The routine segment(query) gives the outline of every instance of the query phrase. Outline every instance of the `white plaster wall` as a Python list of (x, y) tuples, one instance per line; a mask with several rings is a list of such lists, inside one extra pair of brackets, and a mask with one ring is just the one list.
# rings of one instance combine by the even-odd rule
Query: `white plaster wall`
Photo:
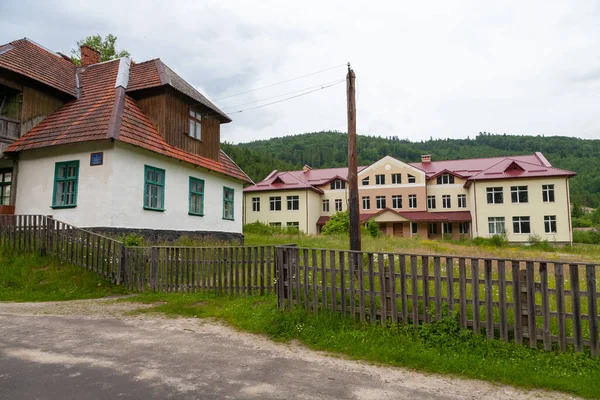
[[(477, 210), (476, 216), (478, 228), (477, 236), (489, 237), (488, 217), (504, 217), (508, 240), (512, 242), (527, 242), (530, 234), (513, 234), (512, 216), (530, 216), (531, 234), (539, 234), (542, 239), (546, 239), (551, 242), (570, 242), (572, 238), (570, 223), (570, 210), (568, 198), (568, 187), (566, 178), (538, 178), (534, 179), (484, 181), (476, 182), (474, 191), (476, 196)], [(512, 203), (510, 186), (528, 186), (528, 203)], [(503, 187), (504, 204), (487, 204), (486, 187)], [(545, 215), (555, 215), (557, 219), (557, 233), (544, 233), (544, 219)], [(543, 184), (554, 184), (555, 194), (555, 202), (542, 202), (542, 188)]]
[[(114, 149), (114, 179), (112, 205), (112, 226), (117, 227), (159, 229), (190, 231), (216, 231), (242, 233), (243, 186), (242, 182), (211, 171), (125, 144), (116, 142)], [(144, 183), (144, 165), (165, 169), (165, 190), (164, 211), (152, 211), (143, 209)], [(190, 176), (205, 180), (204, 198), (204, 216), (188, 215), (189, 181)], [(234, 220), (223, 220), (223, 186), (234, 189)]]
[[(52, 215), (57, 219), (79, 227), (92, 226), (111, 226), (112, 186), (113, 178), (112, 173), (114, 152), (112, 143), (108, 141), (96, 141), (96, 142), (76, 144), (24, 151), (20, 153), (17, 181), (17, 192), (15, 214), (35, 214)], [(55, 168), (56, 162), (80, 160), (77, 196), (77, 204), (76, 208), (52, 209), (52, 202)], [(103, 165), (97, 166), (90, 166), (90, 153), (104, 151), (104, 158)]]

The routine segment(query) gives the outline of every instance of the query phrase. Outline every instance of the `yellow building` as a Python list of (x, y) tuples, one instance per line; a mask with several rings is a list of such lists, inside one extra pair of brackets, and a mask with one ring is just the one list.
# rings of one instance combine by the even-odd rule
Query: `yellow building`
[[(381, 230), (388, 235), (407, 237), (416, 236), (434, 238), (489, 237), (498, 234), (506, 235), (510, 242), (527, 242), (532, 235), (558, 243), (568, 243), (572, 241), (569, 201), (569, 180), (575, 173), (553, 167), (540, 152), (531, 155), (521, 156), (439, 161), (434, 162), (429, 155), (422, 156), (421, 163), (405, 163), (388, 155), (368, 166), (358, 168), (360, 218), (362, 223), (372, 218), (379, 224)], [(259, 221), (276, 226), (287, 227), (293, 226), (308, 234), (316, 234), (336, 211), (346, 211), (348, 203), (347, 168), (315, 169), (306, 166), (300, 171), (279, 172), (275, 170), (261, 182), (244, 190), (245, 204), (245, 223)]]

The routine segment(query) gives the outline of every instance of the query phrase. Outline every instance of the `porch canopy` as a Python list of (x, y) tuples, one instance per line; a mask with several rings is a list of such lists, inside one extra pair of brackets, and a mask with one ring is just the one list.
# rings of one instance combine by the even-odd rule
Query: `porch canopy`
[[(399, 211), (387, 208), (374, 213), (366, 214), (360, 214), (360, 222), (363, 223), (367, 221), (371, 218), (374, 218), (376, 222), (401, 222), (405, 221), (416, 222), (470, 222), (472, 219), (470, 211), (437, 212), (419, 211)], [(318, 226), (323, 226), (330, 220), (330, 216), (320, 216), (316, 224)]]

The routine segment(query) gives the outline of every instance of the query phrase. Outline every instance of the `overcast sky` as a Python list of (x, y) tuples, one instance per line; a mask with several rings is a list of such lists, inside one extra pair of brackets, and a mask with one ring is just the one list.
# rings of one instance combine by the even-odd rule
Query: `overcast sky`
[[(213, 100), (350, 62), (357, 75), (357, 122), (359, 134), (390, 136), (413, 139), (474, 137), (480, 131), (512, 134), (573, 136), (600, 139), (600, 3), (596, 1), (405, 1), (287, 1), (283, 0), (237, 1), (64, 1), (1, 0), (0, 5), (0, 45), (25, 36), (53, 50), (69, 53), (77, 40), (94, 33), (118, 35), (117, 47), (127, 49), (136, 62), (157, 57)], [(347, 69), (341, 67), (274, 87), (216, 101), (234, 120), (222, 128), (222, 141), (239, 142), (323, 130), (346, 131), (345, 83), (274, 105), (238, 113), (233, 112), (262, 104), (251, 102), (343, 79)]]

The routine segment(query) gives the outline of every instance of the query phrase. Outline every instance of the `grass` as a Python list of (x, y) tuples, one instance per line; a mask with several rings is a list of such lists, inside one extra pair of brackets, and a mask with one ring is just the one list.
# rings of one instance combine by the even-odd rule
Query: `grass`
[(15, 251), (5, 248), (0, 248), (0, 301), (54, 301), (99, 298), (114, 294), (126, 292), (123, 288), (116, 286), (92, 273), (70, 265), (63, 264), (51, 257), (42, 257), (35, 253), (30, 253)]
[[(503, 258), (514, 259), (534, 259), (572, 261), (600, 261), (600, 245), (584, 244), (579, 244), (560, 246), (555, 247), (543, 244), (530, 246), (526, 245), (509, 245), (498, 247), (487, 244), (480, 244), (473, 240), (452, 241), (448, 240), (435, 240), (415, 238), (398, 238), (384, 235), (374, 238), (367, 235), (362, 235), (362, 250), (369, 252), (394, 252), (416, 254), (438, 254), (458, 256)], [(248, 233), (245, 236), (245, 246), (277, 245), (295, 243), (300, 247), (337, 249), (349, 249), (349, 235), (324, 235), (286, 234), (264, 235)]]
[(409, 326), (384, 327), (360, 324), (351, 319), (329, 312), (310, 313), (299, 309), (283, 312), (277, 310), (275, 296), (231, 298), (210, 293), (188, 294), (158, 294), (148, 293), (124, 300), (147, 303), (157, 303), (155, 307), (139, 310), (140, 313), (163, 313), (167, 315), (219, 319), (238, 329), (265, 335), (276, 341), (298, 340), (310, 348), (332, 352), (352, 358), (394, 366), (400, 366), (427, 372), (442, 373), (528, 388), (539, 388), (567, 392), (589, 398), (600, 398), (600, 358), (593, 359), (586, 353), (558, 353), (541, 351), (498, 341), (490, 341), (467, 330), (460, 329), (454, 317), (447, 317), (441, 321), (425, 325), (416, 330)]

